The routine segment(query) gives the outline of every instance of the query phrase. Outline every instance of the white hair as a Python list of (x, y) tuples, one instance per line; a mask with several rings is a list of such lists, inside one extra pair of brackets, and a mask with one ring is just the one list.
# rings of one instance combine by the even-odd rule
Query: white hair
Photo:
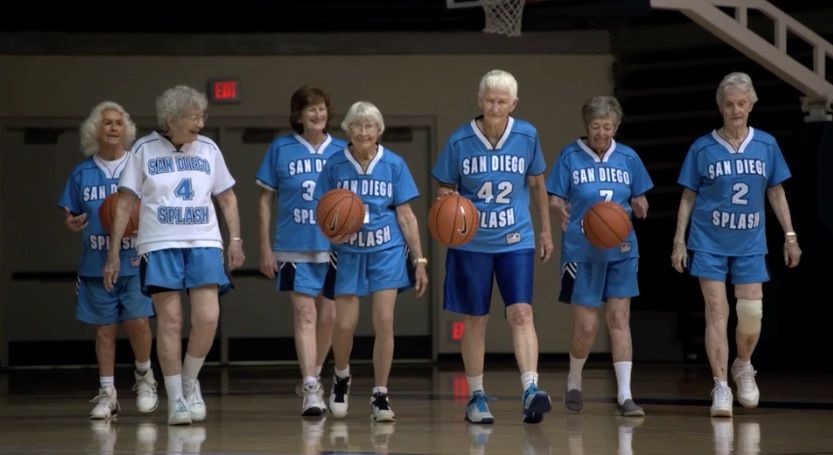
[(751, 79), (748, 74), (740, 72), (732, 72), (727, 75), (721, 80), (716, 93), (716, 100), (719, 106), (720, 105), (728, 92), (733, 89), (737, 89), (747, 93), (752, 104), (756, 103), (758, 98)]
[(91, 156), (99, 152), (100, 148), (98, 138), (103, 119), (103, 113), (108, 110), (113, 110), (118, 112), (122, 115), (124, 123), (123, 146), (124, 149), (129, 149), (135, 139), (136, 133), (136, 127), (129, 114), (120, 104), (112, 101), (103, 101), (95, 106), (86, 120), (83, 121), (79, 128), (80, 142), (80, 146), (82, 153), (86, 156)]
[(157, 123), (162, 131), (167, 131), (169, 122), (179, 119), (181, 119), (190, 114), (195, 110), (204, 111), (207, 109), (208, 103), (206, 96), (202, 93), (191, 87), (184, 85), (179, 85), (165, 90), (156, 100)]
[(373, 103), (366, 101), (358, 101), (351, 106), (346, 114), (344, 119), (341, 124), (341, 127), (344, 131), (349, 133), (350, 129), (350, 124), (365, 121), (370, 121), (376, 124), (380, 135), (384, 132), (385, 128), (384, 121), (381, 112)]
[(487, 90), (494, 90), (507, 92), (513, 100), (517, 99), (518, 87), (518, 83), (512, 74), (506, 71), (498, 69), (493, 69), (485, 74), (480, 80), (478, 92), (478, 98), (482, 98)]

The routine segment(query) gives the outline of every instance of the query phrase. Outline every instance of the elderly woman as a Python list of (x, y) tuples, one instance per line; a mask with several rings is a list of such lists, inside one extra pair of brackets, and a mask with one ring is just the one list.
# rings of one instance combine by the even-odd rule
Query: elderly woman
[(546, 166), (535, 126), (511, 116), (518, 103), (518, 84), (514, 76), (504, 70), (491, 70), (480, 79), (477, 97), (481, 114), (452, 133), (432, 170), (432, 176), (437, 180), (439, 197), (456, 192), (472, 200), (480, 215), (478, 231), (468, 243), (447, 250), (443, 309), (463, 314), (464, 332), (461, 349), (470, 395), (464, 418), (471, 423), (489, 424), (494, 423), (483, 384), (485, 341), (494, 280), (498, 284), (506, 309), (505, 313), (512, 335), (512, 342), (521, 376), (523, 422), (539, 423), (551, 408), (551, 400), (546, 392), (538, 389), (538, 340), (533, 318), (532, 299), (536, 238), (529, 205), (535, 205), (540, 220), (538, 237), (539, 261), (546, 262), (550, 257), (553, 246), (544, 177)]
[[(81, 150), (88, 157), (72, 171), (58, 204), (65, 212), (65, 224), (71, 231), (82, 232), (82, 253), (79, 265), (76, 295), (76, 317), (79, 321), (96, 326), (95, 348), (100, 377), (99, 394), (92, 401), (96, 404), (89, 414), (91, 419), (108, 419), (120, 412), (114, 378), (117, 325), (123, 322), (135, 357), (134, 389), (137, 393), (136, 405), (140, 413), (149, 413), (157, 408), (158, 400), (150, 358), (152, 335), (148, 318), (154, 315), (152, 303), (140, 290), (138, 258), (133, 239), (116, 242), (110, 240), (99, 219), (99, 208), (106, 197), (116, 190), (120, 175), (128, 158), (127, 149), (135, 138), (136, 127), (123, 107), (113, 101), (105, 101), (95, 106), (80, 128)], [(106, 290), (101, 282), (102, 269), (107, 257), (109, 245), (120, 245), (112, 251), (122, 260), (119, 278), (112, 290)]]
[[(316, 202), (312, 197), (312, 192), (323, 165), (330, 156), (346, 147), (346, 143), (326, 132), (332, 109), (329, 95), (320, 88), (305, 86), (295, 91), (291, 97), (289, 122), (295, 134), (278, 137), (270, 145), (257, 173), (256, 180), (261, 189), (258, 202), (260, 244), (260, 272), (271, 279), (277, 278), (277, 289), (289, 293), (294, 311), (294, 328), (295, 346), (302, 377), (301, 394), (303, 398), (301, 412), (303, 416), (322, 415), (326, 410), (320, 378), (322, 367), (330, 349), (335, 313), (332, 289), (324, 289), (326, 283), (331, 283), (334, 270), (330, 265), (330, 243), (319, 228), (314, 217), (296, 215), (314, 213)], [(275, 224), (274, 236), (270, 236), (271, 208), (276, 199), (279, 206)]]
[[(142, 256), (143, 292), (152, 297), (158, 319), (157, 349), (168, 398), (168, 425), (187, 424), (206, 419), (206, 407), (201, 393), (198, 375), (213, 342), (219, 318), (219, 291), (228, 287), (230, 283), (224, 268), (223, 243), (212, 198), (216, 198), (223, 213), (230, 238), (227, 249), (229, 270), (242, 266), (244, 259), (236, 195), (231, 188), (235, 183), (216, 144), (210, 139), (198, 134), (205, 125), (207, 101), (205, 95), (188, 86), (177, 86), (163, 92), (156, 101), (157, 119), (161, 132), (154, 132), (136, 141), (119, 181), (120, 198), (113, 224), (112, 242), (119, 245), (132, 203), (141, 198), (140, 223), (136, 247)], [(182, 323), (181, 290), (187, 290), (191, 306), (191, 328), (184, 362), (181, 355)], [(110, 250), (104, 270), (104, 288), (112, 289), (119, 275), (120, 259), (117, 253)]]
[(388, 379), (391, 367), (394, 347), (393, 320), (396, 297), (399, 290), (414, 285), (418, 297), (425, 292), (428, 282), (426, 270), (427, 260), (423, 255), (417, 221), (409, 202), (420, 195), (405, 160), (378, 142), (385, 128), (381, 112), (373, 103), (358, 101), (350, 107), (341, 126), (351, 139), (348, 147), (329, 157), (319, 177), (315, 189), (315, 200), (334, 188), (345, 188), (357, 193), (364, 203), (366, 212), (364, 224), (356, 234), (331, 239), (338, 254), (338, 270), (335, 283), (336, 320), (332, 343), (335, 362), (334, 382), (328, 405), (333, 416), (341, 418), (347, 416), (349, 387), (351, 379), (349, 361), (359, 314), (359, 297), (372, 295), (372, 319), (375, 336), (373, 359), (375, 385), (372, 390), (371, 415), (375, 422), (391, 422), (396, 419), (388, 400)]
[(571, 304), (573, 320), (570, 353), (570, 368), (567, 380), (565, 405), (570, 412), (580, 412), (583, 406), (582, 371), (598, 331), (600, 310), (606, 306), (606, 321), (610, 337), (613, 363), (618, 385), (617, 413), (630, 417), (644, 416), (644, 410), (633, 401), (631, 392), (632, 344), (629, 319), (631, 298), (639, 295), (637, 275), (639, 253), (636, 236), (632, 230), (626, 240), (614, 248), (602, 249), (591, 245), (583, 233), (582, 218), (592, 205), (602, 201), (612, 201), (639, 218), (647, 217), (648, 203), (644, 194), (654, 186), (644, 165), (634, 149), (613, 140), (622, 119), (622, 108), (613, 96), (596, 96), (586, 101), (581, 110), (587, 135), (564, 147), (547, 180), (550, 203), (560, 218), (563, 232), (561, 262), (562, 280), (559, 301)]
[[(727, 381), (730, 373), (737, 386), (738, 400), (743, 407), (755, 408), (760, 398), (751, 357), (760, 336), (762, 315), (762, 282), (770, 280), (766, 265), (765, 198), (767, 198), (784, 233), (783, 257), (786, 267), (798, 266), (801, 254), (782, 183), (790, 177), (790, 172), (777, 142), (771, 135), (748, 126), (748, 117), (758, 99), (750, 77), (743, 73), (729, 73), (719, 84), (716, 95), (718, 108), (723, 118), (723, 126), (697, 139), (687, 153), (677, 182), (683, 186), (670, 264), (680, 273), (688, 266), (691, 275), (698, 277), (705, 304), (705, 344), (715, 384), (712, 394), (711, 416), (731, 418), (733, 411), (733, 395)], [(736, 300), (737, 324), (736, 336), (737, 354), (729, 372), (727, 330), (729, 307), (726, 286), (726, 277), (731, 277)], [(687, 243), (684, 236), (688, 226), (689, 232)], [(688, 250), (692, 251), (689, 265)]]

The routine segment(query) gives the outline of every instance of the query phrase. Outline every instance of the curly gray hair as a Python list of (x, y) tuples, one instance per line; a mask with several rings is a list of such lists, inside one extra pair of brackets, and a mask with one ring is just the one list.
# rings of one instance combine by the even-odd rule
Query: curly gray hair
[(168, 131), (169, 123), (175, 120), (181, 119), (188, 115), (194, 110), (204, 111), (207, 109), (208, 103), (206, 96), (202, 93), (191, 87), (184, 85), (179, 85), (165, 90), (156, 100), (157, 125), (164, 131)]
[(99, 152), (100, 146), (98, 139), (99, 131), (103, 121), (103, 113), (108, 110), (113, 110), (119, 112), (123, 117), (124, 125), (123, 146), (126, 150), (132, 145), (136, 135), (136, 127), (129, 114), (120, 104), (112, 101), (103, 101), (95, 106), (88, 117), (79, 127), (80, 143), (81, 152), (86, 156), (91, 156)]

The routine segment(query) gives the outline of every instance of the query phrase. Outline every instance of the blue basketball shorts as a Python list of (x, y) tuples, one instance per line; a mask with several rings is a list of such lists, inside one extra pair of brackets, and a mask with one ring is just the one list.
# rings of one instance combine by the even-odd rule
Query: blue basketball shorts
[(558, 301), (595, 308), (601, 307), (604, 302), (611, 298), (631, 298), (639, 295), (637, 276), (638, 268), (638, 258), (629, 258), (618, 261), (604, 262), (568, 262), (563, 264), (561, 268), (561, 289)]
[(731, 284), (742, 284), (761, 283), (769, 281), (769, 275), (766, 260), (766, 255), (732, 256), (725, 256), (702, 252), (695, 252), (691, 251), (689, 269), (691, 275), (709, 280), (726, 281), (727, 275), (731, 276)]
[(158, 250), (147, 253), (142, 256), (140, 271), (142, 279), (142, 292), (146, 295), (151, 295), (155, 293), (189, 289), (216, 284), (222, 294), (233, 288), (229, 279), (225, 272), (223, 257), (223, 250), (219, 248), (201, 247), (197, 248), (177, 248)]
[[(279, 270), (276, 281), (276, 286), (279, 291), (289, 291), (307, 295), (313, 297), (323, 294), (327, 298), (332, 299), (334, 294), (335, 278), (335, 273), (334, 262), (319, 263), (303, 262), (279, 262)], [(335, 253), (331, 253), (331, 262), (332, 260)]]
[(335, 296), (348, 295), (366, 296), (378, 291), (390, 289), (404, 290), (413, 286), (413, 275), (409, 266), (408, 248), (404, 246), (397, 246), (383, 250), (366, 253), (353, 253), (341, 251), (337, 256), (337, 264), (335, 282)]
[(483, 253), (448, 249), (446, 257), (446, 273), (444, 285), (444, 295), (443, 308), (448, 311), (474, 316), (481, 316), (489, 314), (491, 302), (493, 279), (496, 281), (505, 306), (517, 303), (532, 303), (534, 272), (534, 249), (526, 249), (500, 253)]
[(150, 299), (141, 293), (139, 275), (121, 276), (117, 281), (112, 292), (108, 292), (104, 287), (102, 277), (78, 277), (76, 284), (77, 303), (76, 310), (76, 319), (87, 324), (106, 325), (120, 323), (124, 320), (156, 316)]

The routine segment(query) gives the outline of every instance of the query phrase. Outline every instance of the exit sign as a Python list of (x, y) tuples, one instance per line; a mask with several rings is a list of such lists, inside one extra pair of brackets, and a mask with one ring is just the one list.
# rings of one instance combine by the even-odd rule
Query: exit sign
[(240, 90), (240, 84), (238, 80), (234, 79), (211, 79), (208, 88), (209, 102), (217, 104), (225, 104), (238, 103), (242, 101)]

